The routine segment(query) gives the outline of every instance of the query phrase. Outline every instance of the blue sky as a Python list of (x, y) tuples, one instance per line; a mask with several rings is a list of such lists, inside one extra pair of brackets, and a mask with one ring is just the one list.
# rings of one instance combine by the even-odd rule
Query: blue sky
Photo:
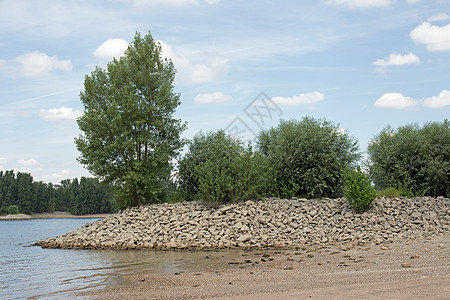
[(246, 1), (208, 0), (118, 0), (112, 1), (0, 0), (0, 170), (13, 170), (31, 173), (36, 180), (58, 183), (62, 179), (90, 175), (76, 160), (79, 155), (73, 139), (80, 134), (75, 119), (81, 115), (83, 108), (79, 98), (85, 75), (90, 74), (95, 65), (105, 67), (110, 58), (120, 56), (137, 31), (145, 34), (149, 31), (161, 44), (164, 56), (172, 58), (178, 71), (174, 89), (181, 94), (182, 102), (175, 115), (189, 123), (183, 137), (191, 139), (197, 132), (225, 128), (242, 132), (249, 138), (261, 129), (276, 125), (280, 119), (299, 119), (307, 115), (332, 121), (358, 140), (364, 152), (370, 139), (388, 125), (395, 127), (415, 122), (442, 121), (450, 116), (450, 1), (399, 0)]

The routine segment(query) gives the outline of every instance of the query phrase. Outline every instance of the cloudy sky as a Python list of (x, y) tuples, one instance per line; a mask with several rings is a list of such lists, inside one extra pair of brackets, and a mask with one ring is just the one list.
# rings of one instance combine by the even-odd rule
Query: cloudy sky
[(112, 57), (120, 57), (137, 30), (143, 34), (150, 32), (161, 44), (165, 56), (172, 58), (178, 71), (174, 89), (181, 94), (182, 102), (175, 115), (189, 123), (183, 137), (190, 138), (200, 131), (223, 129), (251, 138), (261, 129), (276, 125), (280, 119), (299, 119), (307, 115), (332, 121), (360, 141), (361, 150), (365, 150), (370, 139), (387, 125), (395, 127), (415, 122), (441, 121), (450, 116), (450, 4), (448, 0), (359, 0), (273, 1), (185, 0), (32, 0), (0, 0), (0, 169), (30, 172), (36, 180), (58, 183), (62, 179), (90, 175), (76, 160), (79, 155), (73, 139), (80, 134), (75, 120), (84, 112), (78, 95), (83, 89), (84, 76), (92, 71), (95, 65), (104, 67)]

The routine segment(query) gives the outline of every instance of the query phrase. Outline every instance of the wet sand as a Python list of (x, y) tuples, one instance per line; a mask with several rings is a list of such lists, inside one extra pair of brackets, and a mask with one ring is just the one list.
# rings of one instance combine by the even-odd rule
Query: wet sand
[(237, 252), (234, 258), (223, 258), (220, 252), (204, 252), (204, 261), (223, 260), (221, 264), (198, 271), (179, 273), (153, 273), (124, 276), (119, 287), (79, 294), (94, 299), (311, 299), (448, 299), (450, 294), (450, 234), (407, 242), (367, 246), (359, 245), (300, 246), (296, 249)]

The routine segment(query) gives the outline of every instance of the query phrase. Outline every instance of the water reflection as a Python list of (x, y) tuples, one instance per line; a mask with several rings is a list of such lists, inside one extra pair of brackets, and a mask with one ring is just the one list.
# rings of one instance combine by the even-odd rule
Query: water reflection
[[(127, 275), (138, 275), (152, 273), (167, 273), (186, 272), (190, 271), (197, 272), (234, 267), (228, 264), (229, 261), (237, 261), (242, 255), (242, 251), (237, 251), (226, 250), (218, 252), (192, 251), (168, 251), (134, 250), (118, 251), (112, 250), (56, 250), (69, 253), (73, 252), (70, 256), (78, 256), (77, 261), (82, 262), (80, 267), (69, 266), (60, 268), (67, 273), (61, 277), (59, 287), (61, 289), (33, 296), (32, 299), (55, 297), (55, 299), (65, 295), (72, 295), (79, 291), (84, 291), (102, 288), (124, 287), (130, 284), (124, 277)], [(66, 272), (71, 269), (70, 275)]]
[(129, 284), (123, 276), (134, 274), (138, 275), (152, 273), (171, 273), (192, 271), (197, 272), (222, 268), (235, 267), (234, 265), (227, 265), (229, 261), (240, 259), (244, 251), (225, 250), (220, 252), (214, 251), (163, 251), (141, 250), (117, 251), (111, 250), (80, 250), (42, 249), (38, 247), (23, 247), (38, 240), (59, 235), (96, 220), (67, 219), (50, 219), (46, 220), (0, 221), (0, 299), (50, 299), (73, 298), (77, 292), (105, 288), (123, 286)]

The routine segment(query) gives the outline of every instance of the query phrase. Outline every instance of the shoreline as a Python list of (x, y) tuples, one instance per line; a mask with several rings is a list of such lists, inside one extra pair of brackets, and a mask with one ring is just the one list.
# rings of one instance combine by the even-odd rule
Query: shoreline
[(17, 220), (40, 219), (71, 219), (104, 218), (109, 216), (112, 214), (94, 214), (78, 215), (74, 215), (68, 212), (57, 212), (51, 213), (45, 212), (47, 213), (34, 213), (30, 215), (24, 214), (23, 214), (0, 216), (0, 220)]
[(82, 292), (77, 295), (101, 299), (264, 299), (369, 299), (445, 299), (450, 293), (450, 232), (445, 235), (418, 239), (408, 242), (404, 241), (378, 245), (354, 246), (347, 247), (335, 245), (306, 245), (297, 249), (285, 250), (254, 250), (246, 252), (231, 265), (229, 261), (223, 259), (220, 252), (205, 252), (205, 261), (222, 259), (222, 266), (198, 271), (163, 273), (144, 273), (121, 276), (116, 285), (99, 290)]

